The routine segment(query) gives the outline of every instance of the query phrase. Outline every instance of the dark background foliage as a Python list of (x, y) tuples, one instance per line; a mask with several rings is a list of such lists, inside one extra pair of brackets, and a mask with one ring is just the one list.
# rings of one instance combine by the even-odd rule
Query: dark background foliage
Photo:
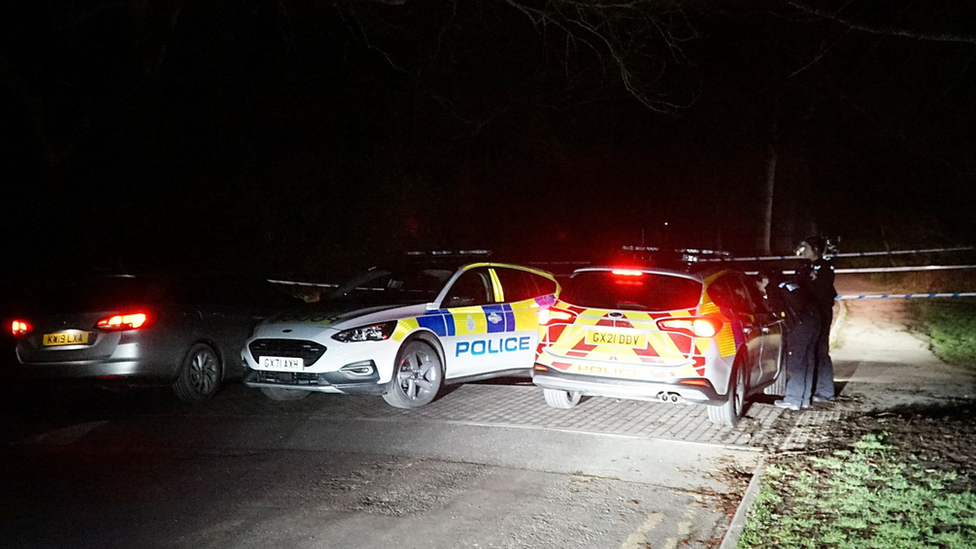
[(48, 270), (81, 264), (200, 263), (306, 278), (404, 249), (487, 247), (534, 258), (579, 258), (631, 243), (722, 248), (741, 253), (761, 251), (769, 161), (776, 154), (771, 251), (783, 253), (799, 238), (815, 230), (840, 237), (847, 250), (972, 244), (976, 169), (976, 13), (968, 2), (859, 1), (833, 6), (781, 3), (635, 2), (627, 9), (602, 3), (407, 0), (403, 2), (297, 0), (52, 2), (18, 0), (0, 9), (0, 113), (2, 117), (4, 256), (19, 271)]

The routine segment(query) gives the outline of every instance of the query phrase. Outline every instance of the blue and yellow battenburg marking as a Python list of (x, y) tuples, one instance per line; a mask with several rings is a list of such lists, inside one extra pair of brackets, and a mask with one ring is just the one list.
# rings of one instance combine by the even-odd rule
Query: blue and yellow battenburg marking
[[(421, 328), (428, 330), (440, 337), (495, 335), (503, 336), (517, 332), (534, 332), (538, 326), (538, 311), (542, 308), (546, 308), (556, 301), (553, 295), (547, 295), (510, 304), (504, 303), (434, 310), (421, 316), (399, 320), (391, 339), (401, 341), (408, 335)], [(489, 337), (467, 341), (458, 341), (452, 354), (456, 357), (465, 355), (476, 356), (531, 350), (531, 336), (524, 336), (517, 337)]]

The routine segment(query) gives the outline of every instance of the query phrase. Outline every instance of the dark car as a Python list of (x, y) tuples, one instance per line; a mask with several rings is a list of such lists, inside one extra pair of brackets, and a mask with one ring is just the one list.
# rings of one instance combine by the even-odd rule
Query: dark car
[(107, 381), (168, 383), (182, 401), (193, 402), (207, 400), (215, 394), (223, 381), (241, 377), (244, 370), (239, 352), (258, 321), (297, 302), (266, 280), (242, 276), (164, 274), (132, 275), (89, 276), (73, 282), (39, 285), (25, 291), (8, 326), (16, 339), (16, 377), (29, 380), (80, 378)]

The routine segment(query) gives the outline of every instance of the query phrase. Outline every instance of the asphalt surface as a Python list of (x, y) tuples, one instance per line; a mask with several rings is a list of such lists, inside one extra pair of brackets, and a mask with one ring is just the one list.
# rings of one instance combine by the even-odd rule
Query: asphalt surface
[[(0, 441), (19, 452), (42, 450), (35, 461), (17, 462), (25, 478), (47, 476), (39, 493), (57, 493), (58, 462), (39, 457), (82, 449), (77, 475), (109, 475), (100, 466), (114, 466), (127, 475), (155, 475), (199, 467), (199, 479), (216, 479), (226, 499), (215, 502), (238, 512), (200, 507), (200, 524), (190, 529), (211, 547), (262, 546), (287, 532), (295, 537), (293, 546), (370, 546), (356, 536), (356, 523), (332, 533), (351, 538), (314, 542), (300, 537), (310, 528), (311, 515), (265, 516), (261, 509), (278, 511), (284, 500), (312, 501), (333, 520), (362, 512), (395, 530), (405, 516), (445, 522), (445, 536), (468, 540), (474, 534), (461, 525), (494, 524), (509, 536), (478, 534), (482, 546), (546, 546), (557, 532), (566, 532), (576, 547), (655, 547), (695, 539), (704, 544), (728, 531), (723, 547), (732, 547), (751, 500), (747, 490), (725, 480), (729, 469), (748, 475), (760, 471), (763, 452), (804, 449), (831, 436), (826, 426), (850, 414), (976, 396), (976, 373), (943, 364), (928, 351), (928, 343), (905, 327), (902, 300), (877, 300), (839, 303), (832, 352), (840, 399), (795, 413), (774, 407), (765, 395), (747, 409), (746, 416), (734, 428), (710, 424), (704, 407), (592, 397), (570, 411), (546, 407), (540, 390), (525, 379), (455, 386), (431, 405), (417, 410), (393, 409), (378, 399), (315, 394), (299, 402), (272, 402), (239, 385), (230, 386), (212, 404), (190, 407), (174, 402), (166, 390), (106, 398), (70, 392), (24, 395), (6, 403)], [(73, 539), (80, 546), (99, 546), (117, 539), (139, 540), (162, 532), (127, 523), (124, 501), (88, 486), (106, 500), (118, 532), (90, 539), (58, 532), (57, 540)], [(185, 500), (192, 487), (155, 487), (157, 500), (172, 503), (169, 519), (187, 521), (186, 508), (204, 504)], [(310, 488), (300, 475), (302, 461), (325, 454), (339, 457), (329, 465), (328, 478)], [(708, 492), (743, 501), (732, 523), (701, 497)], [(368, 539), (421, 548), (430, 539), (424, 531), (397, 535), (393, 531)], [(130, 456), (152, 456), (159, 471), (131, 468)], [(38, 504), (73, 512), (83, 496)], [(115, 448), (102, 465), (92, 457), (96, 448)], [(430, 480), (417, 484), (398, 479), (407, 471)], [(194, 546), (194, 539), (176, 538), (164, 546)], [(200, 452), (221, 458), (215, 463), (198, 464)], [(598, 509), (577, 503), (588, 499), (594, 502), (640, 502), (604, 504)], [(359, 468), (344, 464), (341, 456), (357, 456)], [(22, 528), (33, 523), (14, 515), (11, 523)], [(655, 487), (654, 504), (647, 502), (648, 487)], [(258, 503), (242, 506), (240, 498), (252, 498)], [(144, 520), (157, 525), (146, 506)], [(273, 482), (253, 482), (255, 477), (277, 479)], [(580, 516), (557, 512), (564, 506)], [(251, 526), (242, 530), (241, 512)], [(503, 486), (523, 487), (508, 493)]]

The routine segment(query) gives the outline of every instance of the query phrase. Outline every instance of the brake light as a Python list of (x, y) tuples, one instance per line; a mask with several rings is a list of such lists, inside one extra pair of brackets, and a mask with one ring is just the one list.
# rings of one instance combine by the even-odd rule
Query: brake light
[(555, 322), (565, 322), (570, 323), (575, 319), (577, 315), (569, 311), (558, 309), (549, 308), (540, 310), (539, 315), (539, 324), (543, 326), (547, 326)]
[(686, 333), (693, 336), (707, 338), (714, 337), (720, 330), (723, 324), (720, 319), (712, 317), (686, 317), (684, 318), (672, 318), (662, 319), (657, 322), (658, 328), (665, 331), (674, 331)]
[(631, 276), (638, 277), (643, 276), (643, 272), (639, 270), (627, 269), (612, 269), (612, 274), (619, 276)]
[(149, 319), (146, 313), (139, 312), (112, 316), (104, 318), (98, 321), (97, 327), (104, 330), (116, 331), (137, 329), (145, 325)]
[(17, 337), (25, 335), (33, 330), (33, 326), (29, 323), (23, 320), (13, 320), (11, 327), (12, 334)]
[(708, 387), (710, 383), (706, 380), (692, 379), (686, 379), (679, 381), (680, 384), (685, 385)]

